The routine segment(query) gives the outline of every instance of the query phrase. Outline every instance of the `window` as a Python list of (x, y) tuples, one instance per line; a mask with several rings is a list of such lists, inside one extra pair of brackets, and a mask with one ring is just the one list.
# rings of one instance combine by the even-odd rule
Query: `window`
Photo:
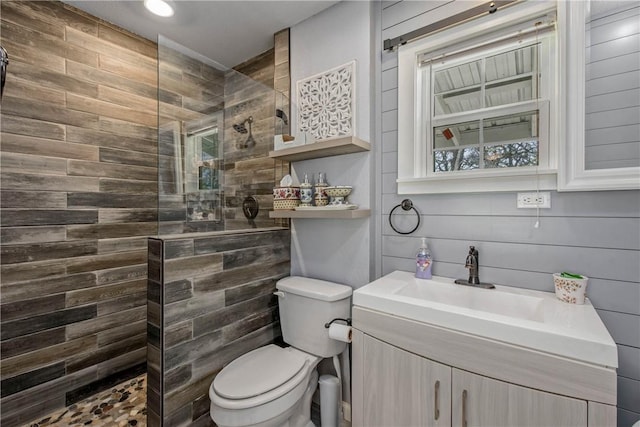
[(432, 193), (518, 190), (555, 187), (558, 100), (556, 94), (557, 67), (555, 41), (555, 16), (547, 3), (529, 2), (522, 7), (517, 5), (426, 38), (401, 48), (399, 55), (399, 158), (398, 188), (400, 193)]

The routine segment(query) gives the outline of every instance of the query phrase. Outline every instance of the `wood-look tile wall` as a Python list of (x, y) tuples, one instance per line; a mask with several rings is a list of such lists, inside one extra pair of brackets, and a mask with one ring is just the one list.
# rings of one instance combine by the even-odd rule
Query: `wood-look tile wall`
[(277, 317), (277, 300), (273, 294), (277, 280), (288, 275), (290, 270), (290, 231), (281, 227), (261, 230), (197, 234), (149, 239), (149, 294), (148, 425), (163, 426), (184, 425), (213, 426), (209, 414), (208, 389), (215, 375), (233, 359), (251, 350), (275, 341), (281, 334)]
[(1, 282), (1, 424), (8, 427), (18, 425), (95, 392), (97, 387), (109, 387), (111, 383), (146, 366), (146, 314), (147, 236), (157, 233), (157, 155), (156, 44), (126, 32), (59, 2), (1, 1), (1, 44), (9, 51), (10, 61), (1, 112)]
[[(226, 74), (225, 87), (225, 118), (224, 141), (225, 163), (225, 230), (273, 226), (276, 222), (268, 217), (268, 211), (273, 208), (273, 198), (272, 191), (275, 183), (280, 181), (281, 175), (289, 173), (288, 163), (285, 167), (279, 162), (268, 157), (268, 152), (273, 150), (273, 140), (275, 125), (275, 93), (274, 89), (275, 69), (275, 54), (273, 48), (237, 66)], [(249, 116), (253, 117), (252, 131), (256, 146), (248, 148), (237, 148), (238, 143), (242, 144), (247, 140), (248, 134), (241, 134), (234, 130), (233, 125), (241, 123)], [(259, 201), (260, 209), (258, 217), (251, 221), (246, 219), (242, 210), (243, 199), (251, 195)]]

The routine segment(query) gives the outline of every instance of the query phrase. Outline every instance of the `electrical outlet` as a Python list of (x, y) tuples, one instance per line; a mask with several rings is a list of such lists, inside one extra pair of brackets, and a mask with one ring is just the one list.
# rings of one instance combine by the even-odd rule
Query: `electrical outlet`
[(551, 208), (551, 201), (550, 192), (529, 192), (525, 193), (517, 193), (517, 208)]

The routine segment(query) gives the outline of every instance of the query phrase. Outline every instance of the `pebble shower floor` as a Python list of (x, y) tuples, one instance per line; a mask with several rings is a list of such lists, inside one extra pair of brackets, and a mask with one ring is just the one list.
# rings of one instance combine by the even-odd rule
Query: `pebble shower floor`
[(109, 427), (146, 426), (146, 373), (136, 378), (126, 381), (77, 403), (46, 416), (39, 421), (26, 424), (22, 427), (59, 426), (92, 426)]

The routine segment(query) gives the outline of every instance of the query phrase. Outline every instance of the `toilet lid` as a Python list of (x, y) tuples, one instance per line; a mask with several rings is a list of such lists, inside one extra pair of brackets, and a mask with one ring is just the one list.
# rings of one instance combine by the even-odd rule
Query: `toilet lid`
[(213, 386), (216, 393), (222, 397), (230, 399), (246, 399), (266, 393), (286, 383), (302, 369), (305, 363), (305, 358), (300, 352), (282, 348), (276, 345), (271, 344), (252, 351), (238, 358), (225, 367), (214, 379)]

